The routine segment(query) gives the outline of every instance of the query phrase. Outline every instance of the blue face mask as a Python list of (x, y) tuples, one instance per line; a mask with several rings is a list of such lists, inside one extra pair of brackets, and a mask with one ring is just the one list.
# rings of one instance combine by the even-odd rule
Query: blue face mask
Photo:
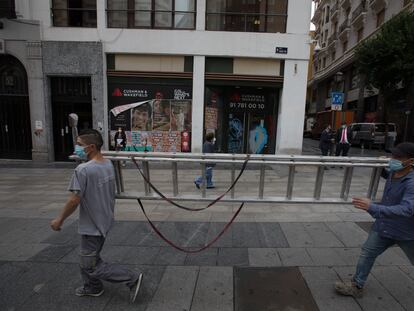
[(75, 148), (75, 153), (81, 160), (85, 160), (86, 162), (87, 158), (88, 160), (87, 155), (85, 151), (85, 147), (83, 146), (76, 145)]
[(393, 159), (392, 158), (389, 162), (389, 167), (392, 172), (397, 172), (402, 170), (408, 166), (404, 165), (404, 163), (406, 163), (399, 160)]

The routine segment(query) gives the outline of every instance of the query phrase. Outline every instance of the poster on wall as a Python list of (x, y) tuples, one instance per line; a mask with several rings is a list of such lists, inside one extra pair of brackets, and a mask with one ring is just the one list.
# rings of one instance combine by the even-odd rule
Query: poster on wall
[(166, 100), (156, 99), (153, 102), (153, 126), (152, 130), (157, 131), (169, 131), (170, 129), (171, 111), (171, 107), (170, 100)]
[(228, 143), (228, 152), (231, 153), (242, 153), (244, 140), (243, 138), (244, 134), (244, 122), (243, 124), (242, 118), (234, 114), (230, 114), (229, 117)]
[(181, 132), (186, 131), (191, 131), (192, 124), (191, 120), (192, 120), (192, 109), (190, 100), (171, 100), (171, 131), (177, 131)]
[(205, 110), (205, 128), (208, 129), (212, 129), (216, 130), (217, 129), (218, 121), (218, 109), (216, 108), (210, 107), (206, 107)]
[(131, 130), (134, 131), (148, 131), (152, 130), (152, 109), (151, 104), (150, 102), (141, 105), (137, 107), (131, 109)]

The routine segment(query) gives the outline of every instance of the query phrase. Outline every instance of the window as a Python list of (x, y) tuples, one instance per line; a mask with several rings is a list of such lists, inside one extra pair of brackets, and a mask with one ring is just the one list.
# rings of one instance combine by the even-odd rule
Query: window
[(109, 28), (145, 28), (168, 29), (195, 29), (195, 24), (196, 8), (195, 4), (196, 0), (107, 0), (107, 19)]
[(205, 2), (207, 7), (206, 20), (206, 29), (213, 31), (228, 31), (251, 32), (286, 33), (287, 14), (288, 0), (246, 0), (242, 1), (232, 0), (209, 0)]
[(326, 42), (328, 39), (328, 29), (326, 29), (324, 33), (324, 41)]
[(343, 50), (343, 54), (344, 53), (347, 51), (348, 47), (348, 41), (344, 41), (342, 46)]
[(377, 28), (381, 26), (384, 22), (385, 18), (385, 9), (382, 9), (381, 11), (377, 13), (377, 19), (376, 26)]
[(363, 38), (364, 31), (364, 27), (360, 27), (362, 28), (358, 29), (357, 34), (357, 42), (360, 42)]
[(326, 66), (326, 57), (323, 58), (323, 63), (322, 67), (325, 68)]
[(335, 61), (336, 57), (336, 51), (333, 51), (331, 55), (331, 58), (332, 62)]
[(328, 23), (329, 21), (330, 7), (328, 6), (326, 6), (326, 11), (325, 22)]
[(60, 27), (96, 27), (97, 23), (96, 4), (96, 0), (52, 0), (52, 7), (51, 12), (52, 14), (53, 26)]
[(13, 0), (0, 0), (0, 18), (16, 18), (15, 5), (15, 1)]

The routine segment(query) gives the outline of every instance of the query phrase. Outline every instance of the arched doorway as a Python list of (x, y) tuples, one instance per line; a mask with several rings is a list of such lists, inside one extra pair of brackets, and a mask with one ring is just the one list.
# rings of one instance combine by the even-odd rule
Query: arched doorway
[(32, 155), (31, 125), (30, 120), (30, 112), (28, 91), (27, 74), (25, 69), (18, 59), (10, 55), (0, 55), (0, 148), (0, 158), (31, 159)]

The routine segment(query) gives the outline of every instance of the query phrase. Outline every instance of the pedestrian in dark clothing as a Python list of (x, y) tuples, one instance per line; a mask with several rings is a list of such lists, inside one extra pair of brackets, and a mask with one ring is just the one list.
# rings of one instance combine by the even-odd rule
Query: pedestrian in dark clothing
[(104, 158), (100, 151), (103, 144), (102, 136), (98, 131), (90, 129), (82, 132), (78, 137), (75, 152), (81, 160), (88, 161), (77, 166), (71, 179), (68, 189), (71, 193), (70, 197), (59, 216), (52, 220), (50, 224), (53, 230), (60, 231), (65, 219), (71, 215), (79, 207), (79, 226), (78, 231), (81, 236), (80, 255), (80, 269), (84, 285), (76, 289), (75, 294), (79, 296), (88, 296), (97, 297), (102, 295), (104, 291), (102, 281), (114, 282), (124, 282), (130, 290), (130, 298), (133, 303), (137, 296), (142, 280), (142, 274), (136, 272), (116, 264), (105, 263), (100, 256), (105, 240), (114, 220), (115, 192), (115, 172), (111, 161)]
[(332, 133), (330, 124), (325, 127), (325, 129), (321, 134), (320, 140), (320, 144), (319, 146), (323, 156), (328, 156), (329, 152), (331, 148), (333, 136)]
[[(208, 133), (205, 138), (206, 140), (203, 145), (203, 149), (202, 152), (205, 153), (214, 153), (215, 151), (215, 138), (214, 133)], [(216, 165), (213, 163), (207, 163), (206, 166), (206, 171), (207, 189), (215, 188), (215, 187), (212, 180), (213, 174), (213, 167)], [(197, 176), (194, 182), (197, 188), (199, 189), (201, 184), (203, 183), (203, 179), (202, 176)]]
[(336, 143), (337, 141), (336, 150), (336, 156), (347, 156), (352, 142), (352, 131), (351, 129), (347, 127), (346, 123), (343, 123), (341, 128), (337, 131), (336, 136)]
[(414, 172), (413, 168), (414, 162), (414, 143), (402, 143), (392, 150), (392, 158), (389, 164), (389, 170), (384, 170), (382, 176), (387, 179), (382, 199), (380, 203), (375, 203), (366, 198), (354, 198), (353, 203), (356, 208), (367, 211), (376, 220), (363, 247), (353, 279), (347, 282), (336, 282), (335, 287), (339, 294), (356, 297), (361, 297), (363, 293), (363, 288), (374, 263), (377, 257), (390, 247), (396, 244), (401, 248), (408, 258), (413, 266), (414, 264)]

